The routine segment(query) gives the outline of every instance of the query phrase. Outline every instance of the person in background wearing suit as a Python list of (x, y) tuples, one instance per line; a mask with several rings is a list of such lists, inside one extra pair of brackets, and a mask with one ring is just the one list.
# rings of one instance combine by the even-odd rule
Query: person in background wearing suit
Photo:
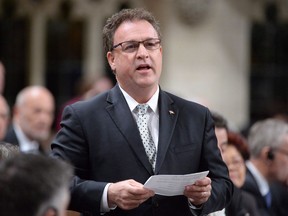
[(25, 152), (34, 151), (44, 153), (50, 150), (50, 142), (48, 147), (43, 144), (50, 138), (51, 132), (51, 127), (53, 122), (55, 105), (54, 104), (54, 98), (48, 89), (42, 86), (28, 86), (19, 92), (16, 98), (16, 101), (13, 110), (12, 123), (8, 129), (6, 136), (4, 139), (4, 141), (20, 146), (20, 151)]
[[(124, 9), (117, 13), (107, 20), (103, 30), (104, 49), (110, 66), (114, 73), (118, 84), (107, 92), (98, 95), (91, 100), (79, 102), (66, 107), (64, 111), (60, 130), (52, 143), (52, 156), (70, 161), (75, 168), (75, 176), (72, 183), (70, 209), (82, 212), (87, 212), (94, 216), (98, 216), (102, 214), (114, 216), (177, 216), (206, 215), (210, 212), (222, 209), (228, 204), (233, 193), (233, 184), (229, 178), (227, 168), (221, 157), (214, 131), (213, 121), (207, 108), (195, 103), (183, 99), (166, 92), (159, 87), (159, 81), (162, 69), (162, 50), (160, 29), (158, 23), (149, 11), (142, 9)], [(142, 186), (152, 175), (169, 174), (186, 174), (209, 170), (208, 176), (194, 183), (183, 188), (183, 195), (173, 196), (161, 196)]]
[(229, 132), (227, 120), (221, 115), (218, 113), (214, 111), (212, 113), (212, 118), (214, 122), (215, 128), (215, 132), (217, 139), (217, 144), (220, 151), (222, 155), (227, 145), (228, 139), (228, 130)]
[(288, 124), (282, 120), (272, 119), (267, 119), (256, 122), (249, 131), (248, 140), (249, 151), (251, 155), (250, 160), (246, 162), (247, 170), (246, 179), (242, 188), (246, 191), (254, 195), (257, 202), (257, 206), (262, 216), (280, 216), (277, 212), (281, 207), (277, 201), (278, 194), (274, 194), (273, 188), (269, 187), (272, 182), (286, 183), (288, 176)]
[(8, 104), (5, 98), (1, 95), (0, 96), (0, 141), (3, 140), (7, 131), (7, 129), (9, 122), (10, 109)]
[[(60, 124), (62, 116), (63, 110), (66, 106), (79, 101), (83, 100), (87, 100), (95, 96), (100, 93), (108, 90), (112, 88), (113, 87), (113, 83), (111, 79), (107, 76), (101, 76), (95, 80), (94, 79), (92, 83), (87, 84), (88, 81), (84, 80), (87, 82), (82, 81), (87, 85), (82, 84), (82, 85), (87, 87), (81, 87), (85, 89), (85, 90), (79, 97), (79, 95), (67, 101), (62, 105), (61, 106), (59, 112), (57, 113), (55, 125), (55, 131), (57, 132), (60, 130), (61, 126)], [(90, 80), (89, 80), (90, 82), (92, 81)]]
[[(223, 116), (218, 113), (214, 111), (212, 111), (211, 114), (214, 124), (215, 128), (214, 127), (216, 137), (217, 139), (217, 144), (222, 156), (225, 149), (227, 145), (228, 141), (228, 124), (227, 120)], [(209, 216), (225, 216), (225, 208), (224, 208), (219, 211), (213, 212), (208, 215)], [(231, 199), (234, 197), (235, 193), (234, 191), (233, 197)], [(229, 206), (231, 203), (230, 201), (230, 203)]]
[(66, 210), (70, 198), (69, 187), (70, 180), (73, 172), (72, 167), (63, 161), (53, 159), (46, 156), (37, 154), (19, 153), (10, 158), (1, 161), (0, 166), (0, 216), (66, 216)]
[(5, 68), (2, 62), (0, 60), (0, 94), (2, 95), (4, 90), (5, 84)]

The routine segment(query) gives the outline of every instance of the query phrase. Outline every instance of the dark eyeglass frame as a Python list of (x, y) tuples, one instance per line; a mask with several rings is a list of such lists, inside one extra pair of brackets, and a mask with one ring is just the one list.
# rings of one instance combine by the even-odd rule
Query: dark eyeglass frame
[[(138, 49), (141, 43), (146, 48), (144, 49), (151, 50), (155, 50), (160, 48), (161, 43), (161, 39), (157, 38), (151, 38), (141, 41), (132, 41), (134, 40), (129, 41), (125, 41), (117, 44), (113, 46), (111, 51), (112, 51), (116, 48), (120, 46), (121, 46), (122, 53), (123, 52), (128, 53), (132, 53), (138, 50)], [(130, 49), (132, 50), (126, 49), (125, 50), (125, 46), (126, 44), (128, 49), (129, 48), (128, 44), (129, 45), (133, 46)], [(152, 44), (154, 45), (152, 46), (148, 46)], [(124, 44), (124, 48), (123, 46)]]

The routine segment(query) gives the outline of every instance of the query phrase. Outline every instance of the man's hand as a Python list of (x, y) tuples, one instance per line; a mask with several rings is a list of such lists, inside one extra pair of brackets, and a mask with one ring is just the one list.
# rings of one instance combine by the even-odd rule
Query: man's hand
[(154, 192), (151, 190), (144, 188), (142, 184), (133, 180), (126, 180), (124, 181), (123, 181), (111, 184), (108, 189), (108, 201), (109, 207), (115, 206), (116, 205), (120, 208), (126, 210), (132, 209), (138, 207), (138, 206), (149, 198), (153, 196), (154, 196)]
[(211, 190), (212, 188), (211, 183), (211, 179), (208, 177), (206, 177), (202, 179), (197, 181), (192, 185), (189, 185), (185, 187), (184, 194), (194, 206), (198, 206), (201, 205), (206, 202), (209, 198), (211, 194)]

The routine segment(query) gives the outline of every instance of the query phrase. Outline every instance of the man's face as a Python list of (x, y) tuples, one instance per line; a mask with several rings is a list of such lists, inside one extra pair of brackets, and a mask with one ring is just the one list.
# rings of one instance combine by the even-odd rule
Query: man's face
[(220, 150), (221, 154), (223, 154), (223, 152), (224, 152), (227, 145), (228, 139), (228, 134), (226, 129), (225, 128), (215, 127), (215, 134), (217, 138), (217, 141), (218, 147)]
[(239, 187), (239, 188), (243, 186), (245, 179), (246, 173), (246, 169), (244, 160), (240, 153), (236, 148), (235, 146), (231, 145), (226, 145), (225, 151), (222, 154), (223, 159), (227, 166), (228, 167), (230, 179), (231, 179), (235, 186)]
[(273, 151), (274, 157), (271, 169), (272, 174), (271, 175), (275, 177), (277, 181), (279, 181), (287, 185), (288, 187), (288, 135), (286, 135), (283, 144), (279, 147), (277, 148)]
[(16, 115), (17, 121), (23, 131), (28, 138), (32, 140), (43, 141), (49, 137), (50, 133), (51, 126), (53, 122), (54, 112), (54, 103), (53, 98), (49, 95), (43, 92), (39, 92), (30, 96), (26, 100), (21, 107), (16, 107)]
[[(107, 57), (112, 70), (115, 71), (117, 81), (123, 89), (129, 93), (140, 90), (149, 89), (156, 90), (158, 86), (159, 79), (161, 74), (162, 66), (162, 50), (161, 45), (159, 49), (151, 50), (147, 50), (141, 42), (139, 47), (136, 51), (131, 53), (123, 52), (120, 46), (116, 47), (113, 51), (107, 53)], [(128, 21), (121, 24), (116, 31), (114, 37), (114, 46), (125, 41), (142, 41), (153, 38), (158, 38), (157, 32), (149, 22), (142, 20), (138, 20), (134, 21)]]

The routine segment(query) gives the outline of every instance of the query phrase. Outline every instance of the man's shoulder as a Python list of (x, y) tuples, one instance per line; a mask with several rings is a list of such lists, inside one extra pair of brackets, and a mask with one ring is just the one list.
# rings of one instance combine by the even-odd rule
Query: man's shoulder
[(209, 109), (203, 105), (198, 103), (191, 100), (186, 99), (182, 97), (176, 95), (172, 93), (166, 91), (162, 91), (163, 94), (170, 98), (170, 100), (178, 106), (183, 107), (195, 109), (201, 110), (203, 110), (201, 111)]
[(19, 142), (16, 135), (13, 125), (14, 124), (10, 124), (8, 128), (5, 136), (3, 140), (3, 141), (8, 142), (13, 144), (17, 144), (18, 146)]

